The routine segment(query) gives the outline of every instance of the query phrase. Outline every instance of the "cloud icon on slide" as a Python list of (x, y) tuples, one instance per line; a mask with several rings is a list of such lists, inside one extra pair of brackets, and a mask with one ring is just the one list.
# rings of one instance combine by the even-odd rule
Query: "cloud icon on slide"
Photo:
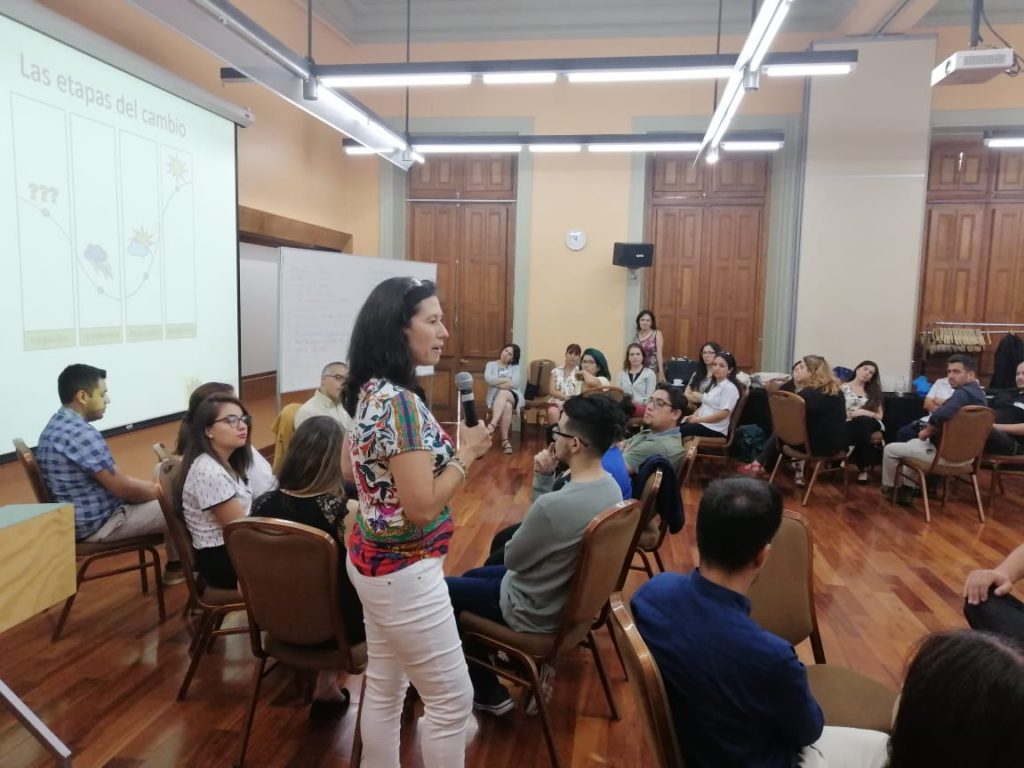
[(111, 268), (107, 252), (101, 246), (94, 244), (89, 244), (85, 249), (83, 253), (83, 258), (92, 265), (94, 270), (109, 280), (113, 280), (113, 272)]

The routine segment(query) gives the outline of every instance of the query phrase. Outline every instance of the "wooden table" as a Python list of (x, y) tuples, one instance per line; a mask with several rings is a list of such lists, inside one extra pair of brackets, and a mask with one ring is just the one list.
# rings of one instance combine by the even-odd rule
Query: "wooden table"
[[(65, 600), (76, 591), (74, 523), (73, 505), (56, 503), (0, 506), (0, 633)], [(22, 725), (52, 753), (61, 766), (71, 766), (71, 752), (33, 712), (0, 680), (0, 701), (9, 708)]]

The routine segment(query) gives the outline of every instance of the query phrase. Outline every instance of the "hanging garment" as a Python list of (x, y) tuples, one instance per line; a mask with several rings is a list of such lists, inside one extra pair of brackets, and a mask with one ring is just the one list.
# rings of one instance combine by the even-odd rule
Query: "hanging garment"
[(995, 351), (993, 376), (990, 385), (990, 389), (1007, 389), (1016, 387), (1015, 378), (1017, 366), (1024, 361), (1024, 341), (1014, 333), (1008, 333), (1000, 342)]

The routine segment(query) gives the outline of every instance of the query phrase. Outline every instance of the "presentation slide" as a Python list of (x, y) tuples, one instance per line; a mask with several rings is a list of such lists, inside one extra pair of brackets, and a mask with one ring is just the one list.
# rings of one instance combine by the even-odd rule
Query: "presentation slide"
[(20, 437), (33, 446), (50, 416), (60, 407), (56, 383), (59, 372), (70, 363), (87, 363), (107, 370), (111, 403), (104, 418), (94, 424), (101, 430), (125, 427), (183, 411), (192, 388), (209, 379), (238, 384), (237, 255), (235, 126), (232, 122), (0, 15), (0, 296), (0, 359), (4, 364), (4, 403), (0, 418), (0, 454), (12, 452), (11, 438)]

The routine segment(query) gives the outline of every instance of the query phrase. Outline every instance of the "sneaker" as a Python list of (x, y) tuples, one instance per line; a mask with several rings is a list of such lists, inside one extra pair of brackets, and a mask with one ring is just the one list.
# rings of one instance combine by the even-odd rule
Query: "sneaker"
[(911, 506), (914, 498), (918, 497), (920, 493), (918, 489), (905, 486), (901, 486), (896, 493), (896, 503), (902, 506)]
[(493, 689), (487, 691), (475, 692), (473, 706), (475, 710), (487, 712), (496, 716), (504, 715), (514, 709), (515, 703), (506, 687), (497, 683)]
[(869, 472), (863, 471), (858, 474), (856, 481), (858, 484), (865, 485), (869, 483)]
[(741, 474), (753, 477), (767, 477), (768, 473), (763, 468), (756, 460), (738, 468), (737, 472)]
[(172, 561), (167, 563), (162, 578), (162, 582), (164, 586), (171, 586), (182, 583), (186, 580), (185, 579), (182, 563), (179, 561)]

